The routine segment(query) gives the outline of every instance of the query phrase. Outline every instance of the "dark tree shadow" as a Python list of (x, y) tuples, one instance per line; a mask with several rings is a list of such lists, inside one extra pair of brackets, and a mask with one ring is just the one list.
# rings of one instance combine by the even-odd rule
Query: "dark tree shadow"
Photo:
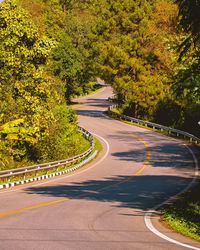
[[(114, 176), (98, 180), (91, 180), (80, 182), (76, 182), (66, 183), (65, 185), (41, 187), (31, 187), (24, 190), (30, 194), (38, 194), (46, 196), (61, 197), (83, 200), (95, 200), (101, 202), (113, 202), (112, 206), (133, 208), (145, 211), (150, 209), (166, 200), (170, 197), (176, 194), (185, 188), (192, 179), (192, 176), (188, 178), (168, 175), (152, 176), (128, 176), (123, 175), (119, 176)], [(189, 166), (193, 167), (191, 154), (182, 146), (175, 143), (162, 135), (158, 136), (153, 132), (148, 130), (134, 131), (134, 127), (132, 128), (127, 126), (127, 131), (121, 131), (116, 135), (110, 135), (111, 138), (124, 143), (133, 145), (134, 138), (130, 136), (138, 136), (145, 139), (150, 144), (151, 158), (150, 164), (154, 167), (168, 167), (180, 169), (188, 169)], [(116, 152), (112, 154), (117, 160), (141, 162), (145, 160), (145, 153), (146, 149), (142, 142), (135, 139), (135, 145), (133, 150)], [(92, 110), (88, 109), (77, 111), (78, 115), (93, 117), (100, 117), (103, 119), (112, 119), (110, 118), (105, 118), (102, 113), (103, 109), (109, 106), (109, 102), (105, 99), (94, 99), (90, 98), (86, 100), (87, 106), (97, 107)]]
[(125, 207), (132, 208), (141, 209), (145, 211), (166, 200), (173, 195), (177, 193), (185, 187), (193, 178), (188, 178), (173, 176), (115, 176), (99, 180), (90, 180), (82, 182), (76, 182), (66, 183), (66, 185), (52, 186), (42, 187), (31, 187), (26, 189), (25, 192), (32, 194), (38, 194), (46, 196), (61, 197), (65, 197), (73, 199), (86, 200), (94, 200), (102, 202), (116, 202), (118, 203), (112, 206), (121, 207)]
[(107, 119), (105, 118), (104, 118), (103, 113), (102, 111), (94, 110), (77, 110), (76, 113), (80, 116), (96, 117), (102, 118)]
[[(97, 117), (103, 117), (103, 112), (107, 110), (107, 109), (110, 105), (109, 101), (106, 100), (108, 99), (96, 99), (90, 98), (85, 101), (86, 105), (87, 103), (88, 109), (83, 110), (79, 109), (76, 110), (77, 114), (82, 116)], [(89, 107), (94, 107), (94, 109), (92, 108), (90, 109)], [(107, 118), (105, 117), (104, 117), (105, 119)]]
[(116, 152), (111, 154), (119, 160), (131, 161), (140, 162), (145, 159), (145, 154), (146, 148), (143, 143), (134, 138), (134, 136), (141, 138), (145, 138), (145, 141), (149, 142), (150, 148), (151, 158), (150, 162), (151, 166), (156, 167), (167, 167), (179, 169), (189, 169), (194, 168), (194, 163), (193, 158), (190, 152), (185, 146), (171, 140), (167, 137), (160, 135), (159, 138), (155, 138), (155, 134), (150, 131), (133, 132), (129, 131), (121, 131), (116, 135), (110, 135), (110, 138), (115, 139), (123, 143), (134, 145), (134, 150)]
[(87, 106), (94, 106), (98, 108), (99, 107), (106, 107), (110, 106), (110, 102), (106, 99), (101, 98), (97, 99), (99, 98), (93, 99), (94, 98), (89, 98), (84, 101), (78, 102), (76, 103), (80, 104), (87, 104)]

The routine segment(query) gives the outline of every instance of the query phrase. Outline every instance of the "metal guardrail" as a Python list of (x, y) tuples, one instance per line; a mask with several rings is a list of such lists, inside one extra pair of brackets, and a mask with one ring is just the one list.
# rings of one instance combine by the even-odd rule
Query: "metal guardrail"
[[(83, 153), (70, 158), (47, 163), (39, 164), (34, 165), (20, 168), (6, 170), (0, 171), (0, 179), (12, 177), (19, 175), (24, 175), (24, 180), (26, 175), (27, 174), (33, 172), (37, 173), (37, 171), (45, 170), (47, 171), (50, 169), (57, 167), (57, 168), (63, 165), (66, 165), (82, 159), (86, 157), (93, 151), (94, 147), (94, 139), (92, 135), (86, 130), (80, 127), (79, 126), (79, 131), (83, 133), (90, 142), (90, 148), (86, 151)], [(161, 131), (167, 131), (169, 135), (170, 134), (174, 135), (178, 137), (182, 136), (183, 138), (188, 139), (191, 143), (200, 144), (200, 138), (197, 137), (189, 133), (183, 131), (168, 127), (158, 124), (147, 121), (142, 120), (124, 115), (112, 111), (112, 109), (117, 108), (118, 105), (113, 105), (108, 108), (108, 111), (111, 116), (131, 122), (136, 123), (143, 126), (149, 127), (154, 129), (158, 129)]]
[(197, 137), (189, 133), (176, 129), (158, 124), (147, 121), (142, 120), (124, 115), (117, 113), (111, 110), (118, 107), (118, 105), (112, 105), (108, 108), (108, 112), (111, 116), (116, 117), (123, 120), (135, 123), (139, 125), (145, 126), (150, 128), (157, 129), (163, 132), (164, 131), (168, 132), (168, 134), (174, 135), (177, 137), (183, 137), (184, 139), (188, 139), (191, 143), (200, 144), (200, 138)]
[(86, 138), (90, 141), (90, 148), (86, 151), (83, 153), (70, 158), (47, 163), (39, 164), (34, 165), (20, 168), (12, 169), (11, 169), (0, 171), (0, 179), (12, 177), (19, 175), (24, 175), (25, 178), (26, 174), (33, 172), (37, 173), (37, 171), (46, 170), (48, 171), (50, 169), (57, 167), (57, 168), (61, 166), (62, 165), (66, 165), (82, 159), (86, 157), (93, 151), (94, 147), (94, 139), (91, 133), (90, 133), (86, 130), (83, 128), (79, 127), (79, 131), (83, 133)]

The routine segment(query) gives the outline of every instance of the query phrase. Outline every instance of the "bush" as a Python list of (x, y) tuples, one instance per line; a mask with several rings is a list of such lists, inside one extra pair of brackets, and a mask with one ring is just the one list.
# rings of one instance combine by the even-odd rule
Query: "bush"
[(185, 120), (184, 118), (183, 128), (184, 130), (189, 132), (199, 137), (200, 137), (200, 125), (199, 127), (198, 123), (200, 120), (200, 104), (194, 104), (185, 110), (184, 114)]
[(172, 99), (168, 97), (166, 98), (165, 98), (158, 103), (156, 110), (154, 114), (154, 120), (155, 122), (166, 126), (179, 127), (183, 122), (182, 114), (182, 110), (180, 105), (175, 102), (177, 101), (172, 100)]
[(53, 111), (55, 120), (50, 127), (49, 135), (38, 143), (35, 148), (36, 155), (32, 155), (41, 162), (56, 160), (67, 158), (73, 156), (82, 152), (86, 150), (89, 146), (89, 142), (85, 139), (81, 133), (78, 133), (78, 129), (75, 112), (71, 109), (69, 109), (66, 105), (62, 105), (56, 107)]

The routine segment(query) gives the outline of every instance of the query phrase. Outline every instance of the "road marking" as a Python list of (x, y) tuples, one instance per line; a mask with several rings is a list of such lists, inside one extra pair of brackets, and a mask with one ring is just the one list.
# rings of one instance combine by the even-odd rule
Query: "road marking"
[[(200, 248), (197, 248), (174, 240), (161, 233), (156, 229), (154, 227), (152, 224), (151, 219), (151, 215), (156, 211), (150, 210), (152, 211), (148, 211), (145, 215), (145, 223), (148, 228), (154, 233), (158, 235), (160, 237), (168, 241), (178, 245), (186, 247), (191, 249), (200, 250)], [(0, 214), (1, 218), (9, 215), (18, 213), (36, 208), (42, 207), (54, 204), (59, 203), (65, 202), (71, 200), (68, 198), (66, 198), (62, 200), (58, 200), (51, 202), (40, 204), (30, 207), (20, 209), (11, 211), (3, 214)], [(87, 169), (84, 170), (71, 175), (45, 182), (42, 183), (37, 185), (32, 185), (35, 186), (39, 186), (44, 185), (47, 183), (70, 177), (74, 175), (82, 173), (89, 170), (91, 168), (95, 166), (101, 162), (107, 157), (109, 150), (108, 150), (102, 159), (92, 166)], [(193, 152), (187, 147), (189, 149), (193, 156), (195, 162), (196, 168), (196, 169), (195, 173), (196, 177), (194, 177), (191, 183), (181, 192), (180, 192), (176, 195), (175, 196), (176, 197), (187, 190), (192, 186), (196, 179), (198, 174), (198, 167), (197, 160)], [(148, 151), (147, 154), (147, 159), (146, 161), (140, 170), (133, 175), (136, 176), (140, 174), (146, 167), (146, 166), (150, 160), (150, 151)], [(163, 203), (153, 208), (155, 210), (165, 204)], [(106, 140), (101, 137), (96, 135), (98, 137), (102, 138), (105, 143)], [(173, 195), (170, 199), (174, 198), (174, 196)], [(12, 191), (18, 191), (19, 189), (15, 190)], [(131, 126), (133, 125), (125, 124)]]
[[(146, 167), (146, 165), (148, 165), (150, 161), (151, 157), (150, 149), (150, 145), (144, 140), (139, 136), (135, 135), (132, 135), (130, 136), (141, 142), (144, 144), (147, 150), (147, 158), (144, 163), (144, 166), (136, 173), (133, 175), (135, 176), (139, 175)], [(102, 112), (102, 116), (107, 118), (111, 118), (110, 117), (103, 113)], [(133, 127), (133, 125), (127, 124), (122, 122), (124, 124), (129, 126)], [(122, 121), (116, 120), (115, 121), (122, 123), (120, 122)], [(102, 125), (106, 127), (108, 126), (106, 126), (104, 125), (106, 124)], [(110, 127), (108, 127), (109, 128), (110, 130)]]
[[(49, 202), (38, 204), (29, 207), (25, 207), (20, 209), (13, 210), (3, 213), (0, 214), (0, 218), (9, 216), (10, 215), (18, 214), (23, 212), (26, 211), (32, 210), (34, 209), (48, 206), (65, 202), (72, 200), (73, 199), (68, 198), (64, 198), (66, 199), (57, 200)], [(143, 166), (132, 176), (137, 176), (144, 171), (144, 170), (149, 162), (150, 156), (150, 152), (148, 143), (141, 138), (137, 136), (132, 135), (133, 138), (135, 138), (143, 143), (147, 149), (147, 154), (146, 152), (147, 158), (148, 159), (145, 159)], [(96, 134), (93, 135), (97, 137), (98, 137), (105, 142), (107, 149), (105, 155), (96, 163), (89, 168), (88, 168), (81, 172), (82, 173), (91, 168), (92, 168), (103, 161), (107, 156), (110, 150), (110, 147), (108, 142), (102, 137)], [(118, 183), (104, 187), (95, 191), (102, 191), (107, 189), (111, 187), (113, 187), (125, 182), (128, 182), (129, 180), (127, 181), (122, 181)], [(40, 186), (53, 181), (49, 181), (47, 182), (35, 185), (33, 185), (30, 187), (36, 186)], [(85, 196), (83, 195), (79, 196), (78, 196), (75, 198), (80, 198)], [(59, 180), (62, 179), (64, 178), (59, 178)], [(73, 175), (68, 176), (69, 177)]]
[(159, 204), (150, 210), (145, 213), (144, 219), (146, 227), (153, 233), (165, 240), (180, 246), (187, 248), (196, 250), (200, 250), (200, 248), (189, 245), (175, 240), (165, 235), (156, 229), (153, 225), (151, 220), (152, 216), (156, 211), (158, 209), (170, 201), (175, 200), (177, 197), (185, 192), (196, 182), (198, 174), (198, 161), (195, 155), (191, 149), (186, 145), (184, 146), (188, 149), (192, 156), (195, 164), (195, 175), (190, 183), (181, 191), (164, 202), (160, 204)]
[(0, 217), (5, 217), (11, 215), (17, 214), (25, 211), (31, 210), (42, 207), (46, 207), (47, 206), (56, 204), (65, 202), (70, 200), (70, 198), (64, 198), (66, 199), (57, 200), (49, 202), (43, 203), (42, 203), (28, 207), (26, 207), (19, 209), (13, 210), (3, 213), (0, 214)]
[[(147, 150), (147, 159), (145, 159), (144, 163), (140, 169), (134, 174), (133, 174), (132, 178), (136, 176), (137, 176), (143, 172), (149, 163), (150, 159), (150, 148), (149, 144), (140, 137), (135, 135), (132, 135), (130, 136), (138, 140), (139, 141), (141, 141), (145, 146)], [(111, 187), (118, 186), (120, 184), (125, 183), (131, 181), (129, 180), (126, 180), (122, 181), (118, 182), (120, 183), (112, 184), (110, 185), (102, 188), (96, 191), (102, 191), (107, 189)]]
[(150, 148), (149, 144), (140, 137), (138, 136), (133, 135), (131, 136), (137, 139), (137, 140), (143, 143), (146, 148), (147, 151), (146, 156), (146, 161), (145, 159), (144, 164), (141, 169), (137, 171), (134, 175), (135, 176), (141, 175), (139, 174), (142, 173), (145, 169), (149, 163), (151, 158)]
[(145, 170), (146, 166), (147, 165), (143, 165), (141, 169), (136, 172), (133, 176), (137, 176), (141, 174), (139, 173), (141, 173)]
[[(195, 165), (195, 176), (194, 176), (192, 181), (189, 183), (187, 187), (180, 192), (170, 198), (166, 201), (156, 206), (150, 210), (145, 213), (144, 219), (146, 227), (153, 233), (160, 237), (161, 238), (167, 241), (177, 245), (182, 246), (186, 248), (197, 250), (200, 250), (200, 248), (196, 247), (183, 243), (182, 243), (171, 238), (170, 238), (157, 230), (153, 225), (151, 220), (152, 214), (156, 212), (156, 210), (164, 205), (171, 200), (174, 199), (180, 195), (185, 192), (190, 188), (191, 188), (197, 179), (199, 173), (198, 168), (198, 161), (192, 150), (185, 144), (183, 144), (190, 152), (193, 158)], [(172, 141), (175, 141), (181, 143), (181, 141), (177, 139), (175, 139), (163, 134), (159, 134), (158, 132), (154, 131), (151, 132), (161, 135), (162, 137), (166, 137)], [(131, 127), (134, 127), (134, 125), (122, 122), (125, 124)], [(150, 160), (150, 151), (148, 155), (148, 160)], [(109, 117), (110, 116), (104, 115), (105, 117)], [(116, 121), (121, 122), (123, 121), (116, 120)], [(147, 145), (146, 145), (147, 147), (149, 146)]]
[[(66, 202), (72, 200), (69, 198), (64, 198), (66, 199), (57, 200), (50, 202), (43, 203), (35, 205), (29, 207), (25, 207), (20, 209), (13, 210), (0, 214), (0, 218), (3, 217), (8, 217), (6, 216), (17, 214), (25, 211), (32, 210), (38, 208), (56, 204)], [(68, 178), (75, 175), (85, 172), (101, 163), (108, 155), (110, 150), (110, 146), (108, 142), (102, 137), (96, 134), (92, 134), (102, 140), (103, 140), (106, 145), (106, 152), (102, 158), (94, 164), (86, 169), (82, 170), (84, 171), (77, 172), (73, 174), (63, 177), (52, 180), (47, 181), (39, 184), (33, 185), (31, 185), (31, 187), (36, 186), (41, 186), (51, 182), (56, 181), (63, 179)], [(19, 190), (24, 189), (24, 187), (19, 189), (8, 191), (9, 192), (14, 192)], [(6, 192), (2, 192), (2, 194), (4, 193), (8, 193)], [(77, 197), (78, 199), (78, 196)]]

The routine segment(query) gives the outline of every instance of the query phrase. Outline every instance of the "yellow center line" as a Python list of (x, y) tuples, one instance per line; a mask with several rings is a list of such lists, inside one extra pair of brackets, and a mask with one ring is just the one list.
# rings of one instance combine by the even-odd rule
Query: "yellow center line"
[(32, 210), (38, 208), (47, 206), (56, 204), (65, 202), (70, 200), (70, 198), (64, 198), (66, 199), (57, 200), (49, 202), (39, 204), (32, 206), (19, 209), (15, 210), (13, 210), (0, 214), (0, 217), (5, 217), (11, 215), (17, 214), (25, 211)]
[(140, 137), (138, 136), (132, 135), (132, 137), (143, 143), (146, 149), (146, 161), (145, 159), (144, 164), (141, 169), (137, 171), (134, 175), (135, 176), (139, 175), (140, 173), (144, 171), (144, 170), (147, 166), (149, 163), (151, 158), (150, 145)]
[[(73, 199), (67, 198), (63, 199), (62, 199), (49, 202), (37, 204), (29, 207), (25, 207), (20, 209), (13, 210), (3, 213), (0, 214), (0, 218), (10, 216), (8, 215), (12, 215), (35, 209), (48, 206), (57, 204), (66, 202), (71, 200)], [(132, 135), (132, 137), (143, 143), (146, 149), (146, 158), (144, 162), (142, 167), (134, 174), (133, 173), (133, 177), (136, 176), (140, 175), (146, 168), (149, 163), (151, 157), (150, 148), (149, 144), (140, 137), (138, 136)], [(122, 183), (128, 182), (129, 180), (125, 181), (122, 181), (118, 183), (96, 190), (95, 192), (102, 191), (111, 187), (117, 186), (118, 185)], [(80, 195), (75, 198), (80, 198), (85, 196), (83, 195)]]
[(137, 176), (141, 174), (139, 173), (141, 173), (145, 170), (146, 166), (147, 165), (143, 165), (141, 169), (139, 170), (134, 174), (133, 175), (133, 176)]

